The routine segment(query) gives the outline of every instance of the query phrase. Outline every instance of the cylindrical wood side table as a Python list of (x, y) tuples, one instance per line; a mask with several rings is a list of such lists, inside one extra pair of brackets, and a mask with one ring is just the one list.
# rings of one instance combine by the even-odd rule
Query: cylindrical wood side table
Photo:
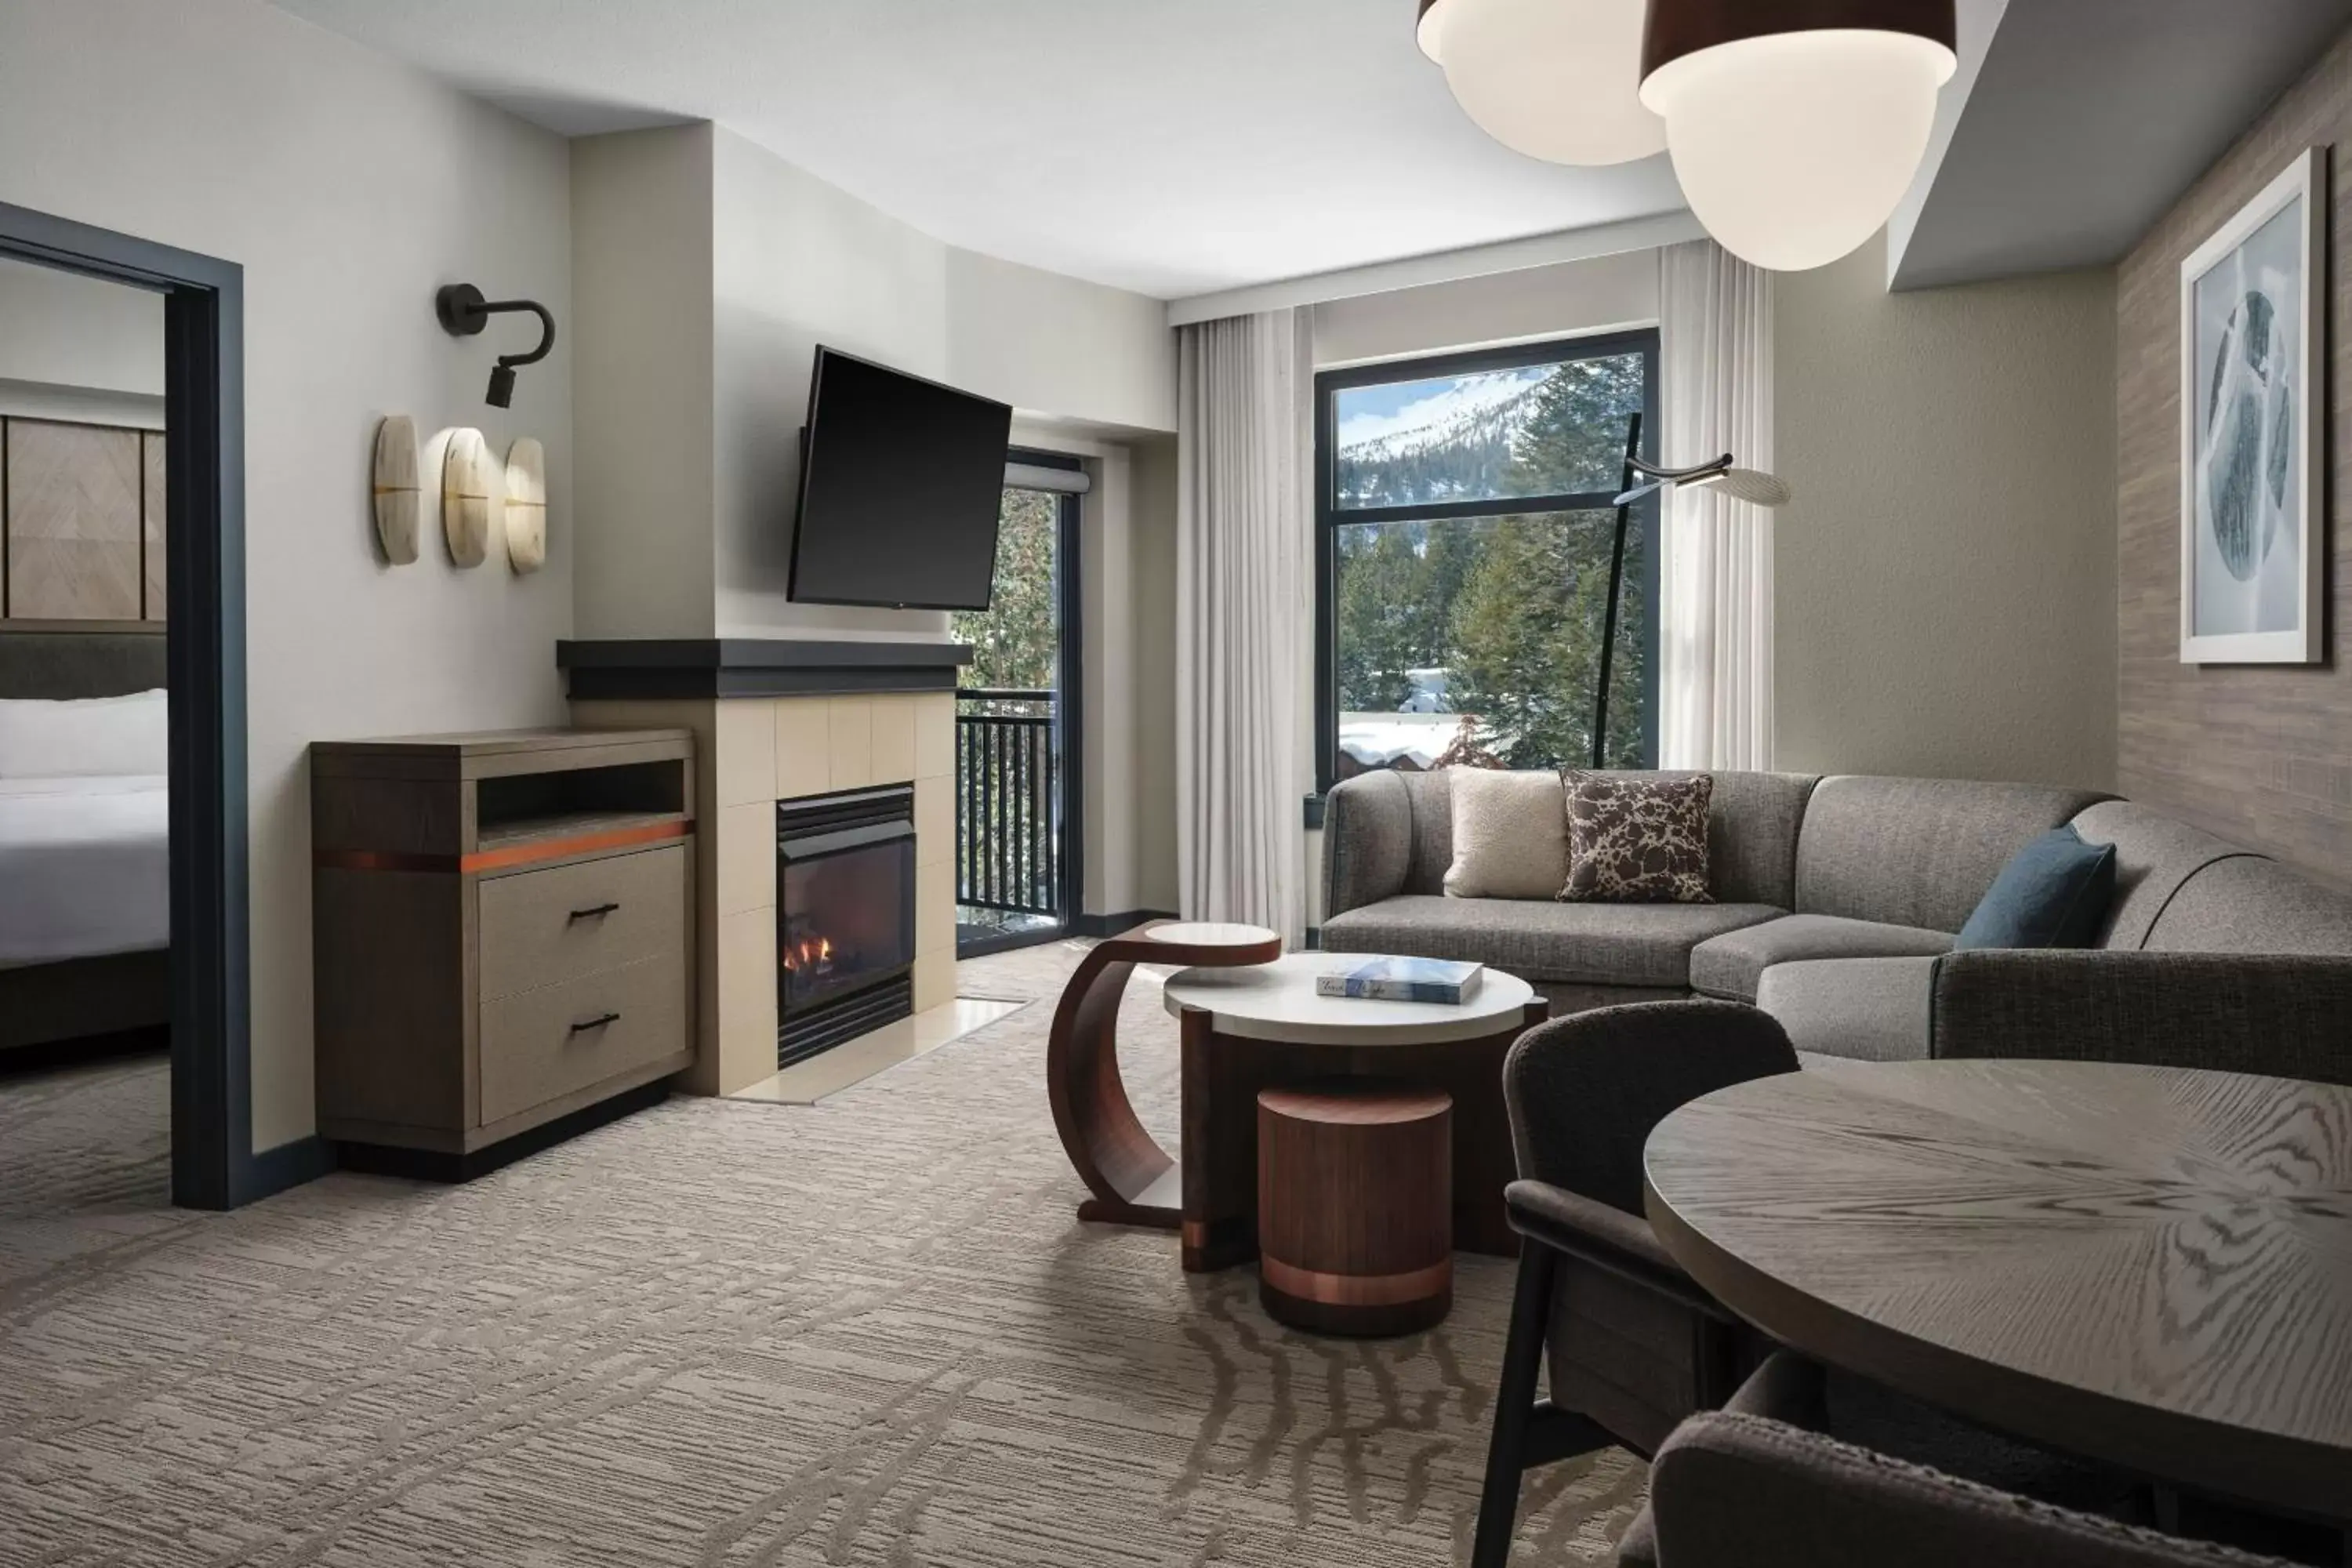
[(1453, 1281), (1451, 1097), (1440, 1090), (1335, 1081), (1262, 1090), (1258, 1096), (1258, 1229), (1262, 1305), (1277, 1321), (1311, 1332), (1365, 1336), (1406, 1334), (1433, 1326), (1450, 1310)]

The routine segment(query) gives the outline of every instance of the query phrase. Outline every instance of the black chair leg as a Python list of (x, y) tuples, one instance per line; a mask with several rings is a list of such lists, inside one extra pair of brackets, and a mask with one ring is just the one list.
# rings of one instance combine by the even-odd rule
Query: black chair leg
[(1471, 1568), (1505, 1568), (1513, 1541), (1521, 1478), (1527, 1463), (1527, 1440), (1545, 1342), (1557, 1257), (1552, 1249), (1529, 1237), (1523, 1244), (1471, 1559)]

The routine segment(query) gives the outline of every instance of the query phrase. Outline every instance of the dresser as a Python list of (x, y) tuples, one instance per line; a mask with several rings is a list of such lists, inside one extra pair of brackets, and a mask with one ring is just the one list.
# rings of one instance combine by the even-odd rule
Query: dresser
[(317, 1113), (320, 1136), (337, 1142), (347, 1163), (459, 1179), (662, 1092), (661, 1081), (693, 1063), (694, 749), (688, 730), (541, 730), (314, 743), (310, 749)]

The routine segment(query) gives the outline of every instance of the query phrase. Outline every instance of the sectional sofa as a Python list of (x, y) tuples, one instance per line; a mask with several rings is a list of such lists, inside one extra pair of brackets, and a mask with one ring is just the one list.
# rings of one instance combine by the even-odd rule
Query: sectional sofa
[[(2092, 791), (2033, 784), (1880, 777), (1717, 772), (1709, 820), (1712, 904), (1612, 904), (1445, 898), (1441, 888), (1454, 852), (1448, 773), (1370, 773), (1337, 785), (1325, 805), (1323, 948), (1477, 960), (1535, 982), (1559, 1011), (1696, 994), (1753, 1002), (1780, 1018), (1801, 1050), (1878, 1060), (1950, 1056), (2077, 1056), (2096, 1034), (2095, 1054), (2200, 1060), (2200, 1033), (2244, 1042), (2255, 1054), (2216, 1045), (2213, 1062), (2344, 1081), (2352, 1052), (2352, 899), (2158, 811)], [(2070, 821), (2086, 840), (2116, 846), (2119, 886), (2094, 949), (1951, 952), (1953, 938), (2005, 863), (2029, 839)], [(2135, 1034), (2163, 1040), (2135, 1050)]]

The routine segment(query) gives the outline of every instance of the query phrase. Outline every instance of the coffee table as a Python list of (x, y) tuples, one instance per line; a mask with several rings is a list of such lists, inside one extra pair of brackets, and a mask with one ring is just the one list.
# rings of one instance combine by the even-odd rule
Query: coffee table
[(2079, 1061), (1949, 1060), (1894, 1063), (1826, 1062), (1702, 1096), (1661, 1121), (1645, 1146), (1646, 1210), (1660, 1240), (1714, 1297), (1781, 1342), (1992, 1426), (2186, 1486), (2340, 1521), (2352, 1512), (2352, 1088), (2229, 1073)]
[(1257, 1098), (1262, 1089), (1337, 1079), (1384, 1079), (1445, 1092), (1453, 1099), (1454, 1237), (1457, 1248), (1516, 1256), (1518, 1239), (1506, 1219), (1503, 1189), (1517, 1174), (1501, 1082), (1503, 1058), (1522, 1032), (1547, 1018), (1547, 1005), (1524, 980), (1489, 969), (1473, 997), (1458, 1005), (1322, 997), (1314, 988), (1319, 974), (1362, 964), (1370, 954), (1297, 953), (1253, 967), (1185, 970), (1166, 982), (1165, 1006), (1180, 1021), (1182, 1085), (1181, 1159), (1176, 1169), (1183, 1268), (1213, 1271), (1256, 1258)]

